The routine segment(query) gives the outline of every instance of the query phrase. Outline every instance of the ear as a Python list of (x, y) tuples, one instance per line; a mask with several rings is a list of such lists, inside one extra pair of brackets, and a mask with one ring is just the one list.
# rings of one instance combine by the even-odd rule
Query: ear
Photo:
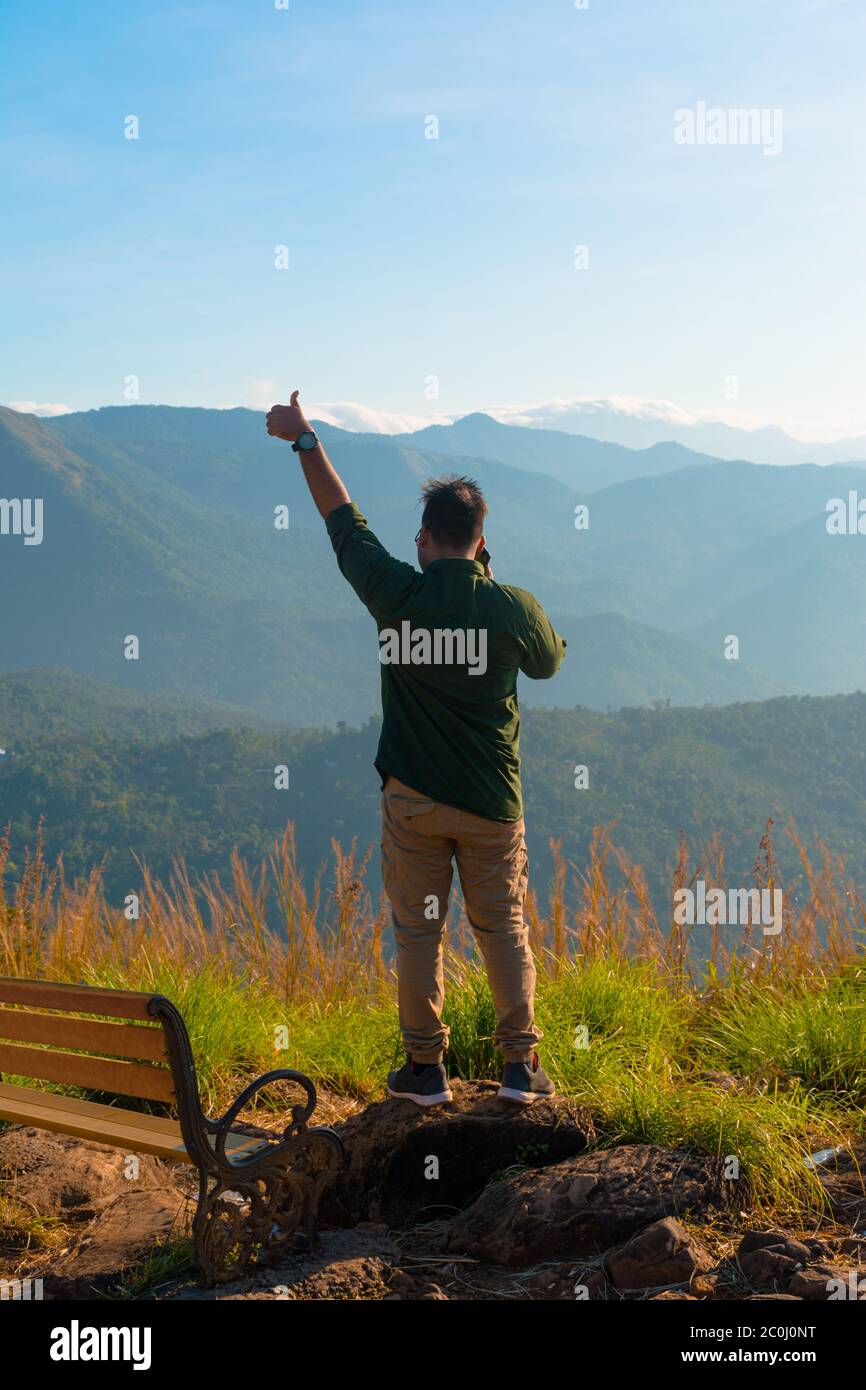
[(478, 559), (483, 551), (486, 549), (486, 539), (483, 533), (478, 540), (475, 554), (475, 558)]

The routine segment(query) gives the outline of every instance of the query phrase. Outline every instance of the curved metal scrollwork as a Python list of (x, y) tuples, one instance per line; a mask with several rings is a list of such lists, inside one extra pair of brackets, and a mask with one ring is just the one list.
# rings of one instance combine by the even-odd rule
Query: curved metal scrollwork
[[(288, 1069), (272, 1070), (248, 1084), (221, 1118), (212, 1121), (202, 1112), (193, 1056), (185, 1024), (175, 1005), (161, 995), (152, 997), (148, 1011), (163, 1023), (171, 1063), (184, 1145), (199, 1170), (199, 1200), (193, 1224), (195, 1255), (205, 1287), (238, 1278), (253, 1264), (266, 1263), (289, 1251), (302, 1225), (311, 1240), (319, 1199), (344, 1162), (344, 1148), (338, 1135), (326, 1126), (307, 1128), (317, 1101), (314, 1083), (302, 1073)], [(263, 1087), (278, 1081), (293, 1082), (306, 1092), (306, 1103), (292, 1106), (290, 1123), (280, 1136), (263, 1133), (261, 1146), (232, 1158), (225, 1146), (241, 1111)]]
[(311, 1238), (318, 1203), (325, 1186), (335, 1177), (342, 1160), (342, 1145), (333, 1131), (313, 1130), (276, 1164), (269, 1155), (230, 1177), (203, 1175), (199, 1205), (194, 1224), (195, 1251), (206, 1286), (238, 1279), (253, 1266), (272, 1263), (292, 1252), (300, 1229)]

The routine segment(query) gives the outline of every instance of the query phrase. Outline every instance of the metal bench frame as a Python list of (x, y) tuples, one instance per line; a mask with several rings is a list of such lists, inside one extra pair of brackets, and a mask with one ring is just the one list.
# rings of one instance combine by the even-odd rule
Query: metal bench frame
[[(182, 1138), (199, 1172), (199, 1198), (193, 1224), (195, 1255), (205, 1286), (233, 1279), (262, 1251), (270, 1262), (288, 1249), (302, 1220), (311, 1243), (320, 1195), (346, 1159), (342, 1141), (333, 1129), (323, 1126), (307, 1129), (317, 1101), (315, 1086), (306, 1075), (291, 1069), (271, 1070), (250, 1083), (218, 1121), (207, 1118), (202, 1110), (194, 1061), (186, 1028), (178, 1009), (164, 996), (153, 996), (147, 1011), (164, 1026), (175, 1084)], [(307, 1103), (292, 1106), (291, 1121), (278, 1140), (249, 1158), (232, 1161), (225, 1153), (226, 1140), (240, 1112), (264, 1086), (280, 1081), (296, 1082), (307, 1094)], [(236, 1193), (250, 1204), (247, 1215), (239, 1202), (225, 1199), (226, 1192)]]
[[(328, 1126), (307, 1127), (317, 1102), (315, 1086), (306, 1075), (291, 1069), (271, 1070), (248, 1084), (220, 1119), (209, 1119), (202, 1110), (194, 1059), (186, 1026), (178, 1008), (164, 996), (152, 995), (146, 1005), (146, 1015), (162, 1025), (177, 1105), (179, 1127), (186, 1153), (178, 1152), (176, 1161), (192, 1162), (199, 1174), (198, 1202), (192, 1226), (195, 1259), (204, 1288), (239, 1278), (253, 1265), (269, 1263), (290, 1252), (301, 1226), (311, 1244), (320, 1197), (346, 1160), (340, 1136)], [(306, 1102), (293, 1105), (290, 1123), (280, 1135), (255, 1130), (263, 1145), (233, 1159), (226, 1152), (226, 1143), (241, 1112), (264, 1087), (280, 1081), (295, 1083), (306, 1093)], [(99, 1014), (99, 995), (116, 993), (93, 988), (92, 1012)], [(67, 1012), (90, 1010), (89, 1005), (68, 1005)], [(62, 1021), (62, 1005), (48, 1006), (61, 1010), (57, 1022)], [(47, 982), (25, 982), (49, 988)], [(62, 1116), (55, 1128), (63, 1129)]]

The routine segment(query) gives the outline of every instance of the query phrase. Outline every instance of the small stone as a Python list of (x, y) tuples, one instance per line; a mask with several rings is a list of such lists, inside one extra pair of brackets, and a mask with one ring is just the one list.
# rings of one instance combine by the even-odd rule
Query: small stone
[(737, 1252), (740, 1257), (760, 1249), (785, 1247), (789, 1243), (789, 1238), (786, 1233), (776, 1230), (763, 1231), (755, 1230), (749, 1230), (743, 1237)]
[(762, 1285), (787, 1283), (799, 1266), (798, 1261), (773, 1248), (762, 1248), (752, 1251), (739, 1258), (740, 1270), (749, 1281), (755, 1284)]
[(629, 1242), (607, 1253), (604, 1259), (605, 1272), (618, 1290), (634, 1290), (667, 1284), (688, 1283), (697, 1275), (708, 1272), (713, 1266), (713, 1260), (676, 1219), (669, 1217), (650, 1225)]
[(722, 1090), (728, 1091), (737, 1090), (738, 1084), (737, 1079), (728, 1073), (708, 1070), (704, 1070), (699, 1073), (700, 1080), (706, 1084), (714, 1086)]
[(842, 1265), (822, 1264), (795, 1273), (788, 1286), (788, 1292), (795, 1296), (810, 1301), (850, 1300), (859, 1301), (866, 1299), (866, 1270)]

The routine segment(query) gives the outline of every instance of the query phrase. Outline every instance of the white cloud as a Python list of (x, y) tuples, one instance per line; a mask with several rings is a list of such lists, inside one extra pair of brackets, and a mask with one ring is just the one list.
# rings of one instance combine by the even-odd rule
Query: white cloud
[(449, 424), (457, 417), (450, 415), (440, 415), (422, 416), (384, 411), (353, 402), (316, 403), (305, 407), (306, 415), (350, 431), (390, 434), (413, 432), (433, 424)]
[(634, 421), (659, 422), (683, 428), (708, 424), (723, 424), (747, 431), (773, 426), (783, 430), (793, 438), (807, 443), (830, 442), (866, 434), (866, 421), (861, 418), (827, 421), (820, 421), (775, 417), (729, 408), (687, 410), (670, 401), (614, 395), (609, 397), (577, 398), (567, 401), (555, 400), (532, 406), (509, 405), (484, 408), (485, 412), (503, 423), (555, 429), (578, 433), (589, 426), (588, 416), (606, 414)]
[(44, 417), (58, 416), (68, 413), (73, 413), (73, 408), (61, 403), (46, 403), (42, 404), (31, 401), (11, 401), (8, 406), (13, 410)]

